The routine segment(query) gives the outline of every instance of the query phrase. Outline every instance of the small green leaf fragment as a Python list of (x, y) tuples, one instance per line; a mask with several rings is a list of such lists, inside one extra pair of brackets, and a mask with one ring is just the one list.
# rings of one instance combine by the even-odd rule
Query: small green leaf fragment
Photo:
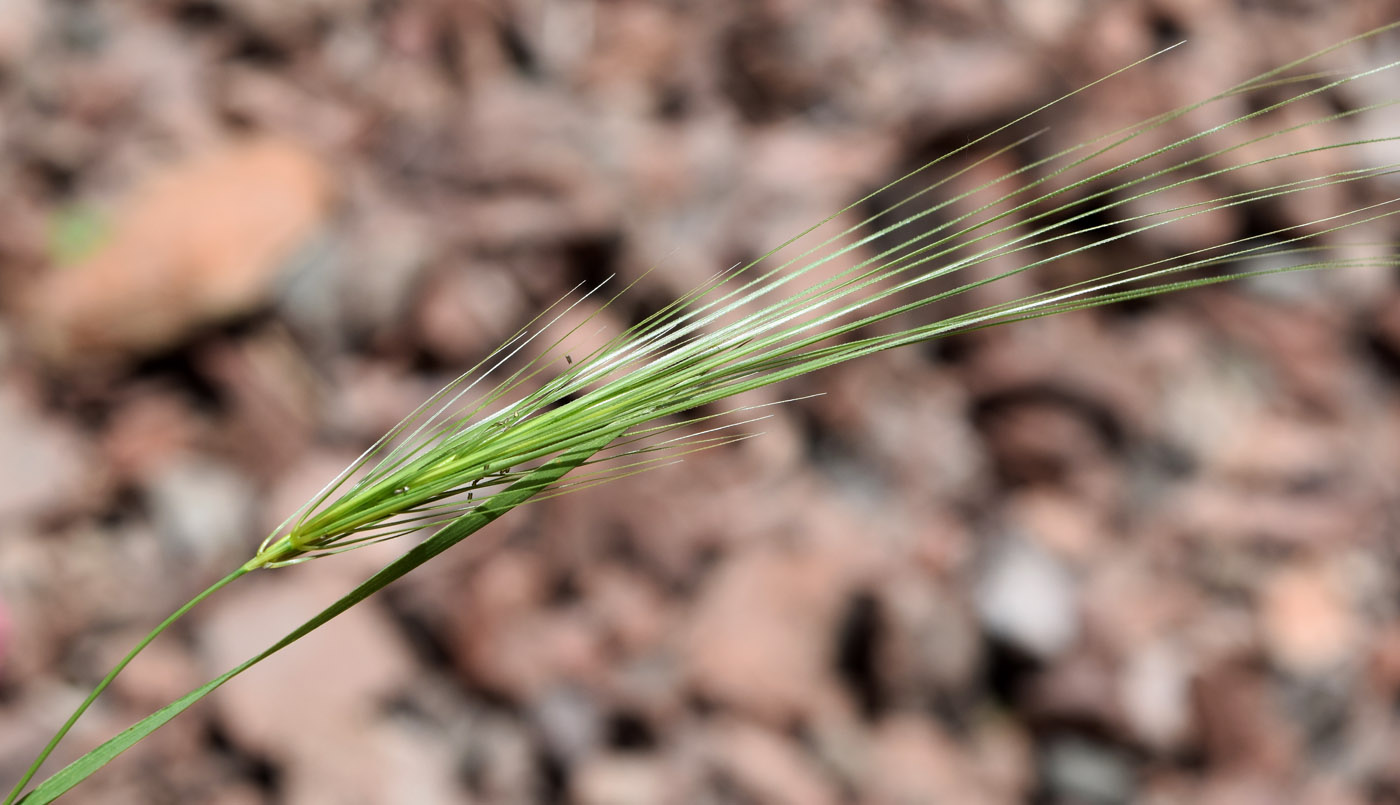
[(50, 219), (48, 235), (48, 253), (55, 265), (66, 266), (79, 262), (97, 251), (110, 237), (111, 229), (109, 222), (97, 209), (89, 205), (75, 204), (57, 210)]

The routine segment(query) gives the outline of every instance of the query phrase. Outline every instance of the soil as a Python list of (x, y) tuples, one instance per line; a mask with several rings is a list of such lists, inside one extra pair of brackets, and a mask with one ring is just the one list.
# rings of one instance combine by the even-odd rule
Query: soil
[[(64, 802), (217, 805), (435, 803), (740, 803), (1351, 804), (1400, 802), (1400, 541), (1400, 288), (1389, 271), (1364, 269), (1279, 275), (984, 330), (877, 355), (745, 396), (744, 405), (787, 399), (750, 439), (598, 488), (525, 506), (194, 707), (74, 791)], [(535, 1), (8, 0), (0, 10), (0, 780), (13, 780), (103, 672), (167, 612), (250, 556), (258, 541), (416, 405), (578, 286), (633, 285), (614, 306), (577, 308), (611, 333), (870, 194), (833, 224), (842, 228), (919, 190), (945, 207), (926, 227), (981, 211), (985, 182), (1400, 17), (1400, 1), (999, 0)], [(51, 761), (51, 770), (270, 643), (401, 552), (397, 541), (245, 578), (210, 600), (128, 668)], [(1393, 176), (1188, 218), (1025, 273), (895, 322), (904, 326), (1247, 236), (1305, 231), (1308, 222), (1396, 199)], [(1085, 222), (1123, 233), (1129, 217), (1400, 158), (1394, 142), (1259, 165), (1166, 191)], [(1396, 75), (1385, 72), (1182, 149), (1185, 156), (1398, 96)], [(1293, 148), (1394, 135), (1398, 118), (1385, 107), (1299, 130)], [(1394, 32), (1329, 55), (1320, 69), (1356, 71), (1395, 59)], [(1073, 90), (1184, 38), (1180, 46), (967, 150), (957, 149)], [(1214, 106), (1146, 134), (1142, 152), (1229, 119)], [(1224, 102), (1233, 116), (1322, 84), (1317, 76)], [(1395, 243), (1393, 219), (1357, 227), (1360, 242)], [(1200, 172), (1267, 156), (1263, 147), (1201, 162)], [(949, 159), (892, 190), (877, 189), (948, 152)]]

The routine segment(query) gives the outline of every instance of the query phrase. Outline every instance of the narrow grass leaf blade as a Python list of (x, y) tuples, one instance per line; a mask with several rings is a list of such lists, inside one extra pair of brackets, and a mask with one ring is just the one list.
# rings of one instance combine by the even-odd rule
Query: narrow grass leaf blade
[(24, 805), (45, 805), (55, 800), (186, 709), (238, 675), (298, 640), (537, 494), (551, 487), (570, 471), (582, 464), (621, 435), (620, 429), (599, 430), (594, 437), (563, 453), (488, 499), (403, 555), (264, 651), (160, 709), (57, 772), (19, 801)]

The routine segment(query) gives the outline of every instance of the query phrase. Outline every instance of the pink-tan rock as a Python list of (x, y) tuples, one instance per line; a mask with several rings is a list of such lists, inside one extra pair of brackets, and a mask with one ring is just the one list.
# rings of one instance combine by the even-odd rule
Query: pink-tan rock
[(172, 347), (194, 330), (248, 312), (268, 302), (287, 261), (324, 219), (332, 196), (332, 176), (317, 156), (290, 142), (270, 137), (236, 142), (170, 166), (134, 189), (113, 217), (112, 235), (92, 256), (72, 267), (52, 267), (27, 295), (27, 333), (36, 348), (59, 365), (145, 354)]

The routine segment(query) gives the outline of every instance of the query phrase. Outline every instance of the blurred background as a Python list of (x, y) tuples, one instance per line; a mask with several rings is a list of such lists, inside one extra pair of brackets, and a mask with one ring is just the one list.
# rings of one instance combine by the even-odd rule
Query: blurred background
[[(753, 396), (752, 402), (825, 392), (779, 410), (760, 437), (631, 479), (519, 510), (190, 710), (65, 799), (74, 803), (320, 804), (977, 803), (1400, 803), (1400, 488), (1400, 290), (1385, 272), (1355, 271), (1254, 282), (995, 329), (866, 359)], [(925, 161), (1181, 38), (1190, 42), (1024, 127), (1052, 129), (931, 195), (940, 201), (1040, 155), (1205, 96), (1400, 15), (1393, 0), (765, 0), (761, 2), (586, 0), (2, 0), (0, 33), (0, 777), (12, 781), (101, 674), (163, 615), (252, 554), (261, 538), (403, 415), (580, 282), (641, 280), (602, 320), (620, 328), (736, 262), (750, 259)], [(48, 771), (267, 645), (397, 554), (399, 543), (240, 579), (146, 652), (87, 716)], [(1382, 182), (1254, 211), (1223, 211), (1077, 260), (1059, 282), (1396, 197)], [(1390, 74), (1299, 107), (1294, 122), (1400, 96), (1400, 81)], [(1400, 121), (1385, 111), (1310, 129), (1317, 144), (1396, 133)], [(1343, 51), (1320, 66), (1353, 71), (1398, 57), (1393, 34)], [(1380, 145), (1303, 164), (1310, 176), (1400, 158)], [(1291, 176), (1280, 166), (1235, 181), (1267, 185)], [(1363, 234), (1393, 242), (1393, 224)]]

